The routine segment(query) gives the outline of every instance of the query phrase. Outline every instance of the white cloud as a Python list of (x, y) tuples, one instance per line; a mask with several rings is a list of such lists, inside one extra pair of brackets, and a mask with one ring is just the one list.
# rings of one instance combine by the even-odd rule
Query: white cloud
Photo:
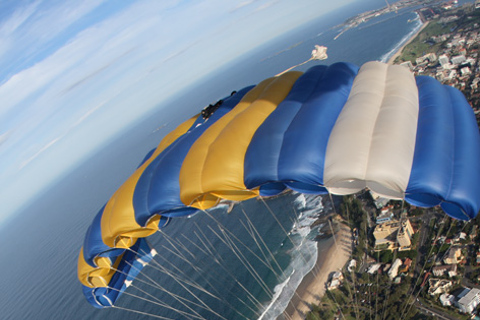
[[(36, 174), (36, 183), (24, 188), (24, 194), (34, 194), (42, 188), (42, 182), (47, 184), (109, 141), (125, 128), (154, 110), (159, 103), (199, 80), (204, 76), (267, 40), (301, 23), (280, 24), (277, 19), (286, 15), (290, 5), (275, 1), (245, 1), (239, 4), (221, 0), (207, 0), (186, 3), (182, 1), (149, 1), (135, 2), (129, 7), (110, 15), (101, 21), (74, 32), (67, 41), (53, 42), (67, 27), (79, 21), (102, 4), (102, 0), (92, 0), (73, 5), (70, 1), (62, 1), (48, 8), (44, 2), (37, 2), (35, 7), (20, 9), (3, 25), (6, 32), (0, 35), (0, 44), (5, 40), (17, 48), (6, 53), (7, 58), (0, 57), (0, 67), (16, 59), (12, 58), (18, 51), (26, 50), (25, 57), (31, 58), (48, 45), (56, 47), (48, 54), (31, 65), (20, 68), (8, 79), (0, 80), (0, 157), (2, 161), (0, 181), (14, 181), (19, 188)], [(0, 199), (11, 199), (8, 194), (15, 191), (0, 186)], [(11, 200), (10, 207), (19, 206)], [(167, 123), (171, 119), (161, 119)], [(21, 30), (23, 36), (17, 37)]]

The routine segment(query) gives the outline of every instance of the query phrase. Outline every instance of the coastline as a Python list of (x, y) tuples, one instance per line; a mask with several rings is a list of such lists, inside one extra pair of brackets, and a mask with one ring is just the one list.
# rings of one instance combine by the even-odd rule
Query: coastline
[(295, 320), (301, 320), (305, 319), (306, 315), (310, 310), (310, 305), (318, 303), (325, 292), (326, 283), (331, 273), (342, 269), (350, 259), (351, 251), (351, 242), (350, 229), (339, 220), (338, 224), (340, 228), (335, 235), (335, 239), (332, 237), (328, 239), (321, 241), (317, 244), (318, 248), (318, 254), (315, 266), (303, 279), (283, 314), (283, 318)]
[(392, 56), (388, 59), (387, 64), (393, 64), (394, 60), (399, 56), (400, 56), (405, 47), (413, 41), (426, 27), (429, 23), (429, 21), (425, 21), (416, 33), (412, 35), (409, 40), (404, 43)]

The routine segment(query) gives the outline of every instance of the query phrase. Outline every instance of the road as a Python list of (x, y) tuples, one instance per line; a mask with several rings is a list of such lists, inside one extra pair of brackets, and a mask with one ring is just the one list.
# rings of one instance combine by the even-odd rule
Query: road
[(422, 311), (427, 314), (432, 315), (438, 318), (438, 319), (449, 320), (457, 320), (457, 318), (453, 317), (448, 314), (444, 313), (443, 311), (427, 306), (423, 304), (419, 301), (416, 301), (414, 305), (418, 310)]

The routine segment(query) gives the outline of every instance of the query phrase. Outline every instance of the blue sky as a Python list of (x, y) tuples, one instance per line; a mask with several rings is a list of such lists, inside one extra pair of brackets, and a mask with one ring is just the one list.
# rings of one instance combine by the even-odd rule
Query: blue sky
[(257, 0), (237, 1), (217, 0), (195, 1), (128, 1), (89, 0), (81, 1), (48, 0), (42, 1), (2, 0), (0, 4), (0, 159), (0, 202), (2, 206), (0, 222), (26, 204), (38, 194), (106, 144), (125, 129), (155, 110), (159, 103), (180, 92), (186, 87), (194, 84), (212, 72), (272, 38), (353, 1), (349, 0), (328, 1), (324, 0)]

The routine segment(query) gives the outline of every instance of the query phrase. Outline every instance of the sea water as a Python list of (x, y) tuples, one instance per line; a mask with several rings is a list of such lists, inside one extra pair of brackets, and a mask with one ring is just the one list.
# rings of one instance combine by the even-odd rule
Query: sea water
[[(162, 234), (153, 235), (151, 242), (158, 252), (157, 262), (178, 274), (176, 280), (157, 270), (153, 263), (145, 268), (145, 274), (162, 283), (167, 290), (177, 290), (177, 294), (194, 302), (188, 308), (168, 294), (139, 281), (126, 293), (142, 295), (138, 288), (171, 305), (193, 314), (197, 313), (208, 319), (242, 319), (249, 318), (273, 319), (282, 313), (302, 279), (313, 267), (318, 253), (310, 224), (328, 208), (323, 206), (321, 197), (289, 193), (266, 202), (278, 220), (275, 220), (263, 202), (255, 199), (239, 204), (228, 214), (226, 205), (210, 211), (213, 218), (202, 213), (175, 221), (164, 230), (167, 235), (176, 237), (181, 244), (172, 245)], [(127, 171), (105, 180), (101, 168), (89, 170), (81, 167), (46, 193), (50, 196), (39, 200), (1, 229), (0, 251), (2, 255), (0, 302), (0, 319), (152, 319), (148, 316), (115, 309), (98, 310), (88, 305), (83, 296), (76, 275), (76, 261), (85, 232), (100, 204), (94, 201), (79, 201), (90, 196), (102, 197), (106, 201), (116, 187), (129, 175)], [(420, 27), (419, 23), (414, 12), (406, 10), (381, 16), (346, 32), (334, 40), (343, 29), (333, 27), (354, 14), (383, 6), (385, 1), (373, 0), (362, 0), (361, 4), (344, 9), (329, 20), (318, 19), (299, 29), (281, 36), (219, 71), (199, 90), (207, 100), (227, 95), (233, 90), (259, 81), (308, 59), (314, 44), (327, 45), (329, 60), (309, 63), (299, 69), (304, 70), (316, 63), (329, 64), (339, 61), (348, 61), (359, 65), (370, 60), (385, 60)], [(181, 319), (178, 313), (125, 294), (118, 301), (119, 306), (175, 319)], [(143, 150), (132, 144), (129, 154), (141, 159), (140, 151), (153, 147), (157, 141), (148, 135)], [(153, 118), (124, 136), (133, 136), (145, 128), (157, 128), (159, 123)], [(116, 154), (107, 147), (104, 153), (96, 158), (104, 158), (103, 168), (110, 166)], [(193, 288), (193, 283), (202, 284), (208, 292)], [(71, 185), (71, 181), (77, 181), (77, 186)]]

